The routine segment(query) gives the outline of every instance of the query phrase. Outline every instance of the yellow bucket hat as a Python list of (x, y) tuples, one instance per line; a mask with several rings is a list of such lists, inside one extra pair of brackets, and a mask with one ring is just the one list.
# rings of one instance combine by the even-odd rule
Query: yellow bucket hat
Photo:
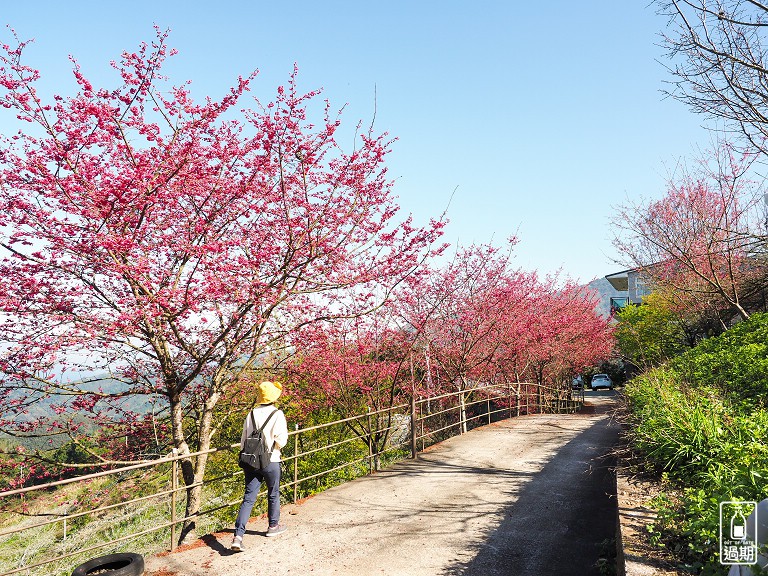
[(263, 381), (258, 385), (257, 392), (257, 404), (270, 404), (276, 401), (282, 392), (282, 386), (279, 382)]

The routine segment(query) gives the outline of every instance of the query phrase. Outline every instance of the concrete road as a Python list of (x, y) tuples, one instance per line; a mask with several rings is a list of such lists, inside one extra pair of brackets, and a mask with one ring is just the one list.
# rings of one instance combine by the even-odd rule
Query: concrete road
[(283, 519), (290, 531), (276, 538), (265, 538), (266, 518), (252, 519), (244, 540), (245, 552), (230, 553), (231, 531), (209, 536), (191, 548), (146, 560), (147, 576), (242, 576), (258, 574), (371, 575), (468, 575), (585, 576), (601, 574), (595, 564), (615, 534), (616, 513), (615, 484), (610, 456), (606, 456), (618, 439), (618, 427), (609, 416), (615, 401), (615, 392), (586, 392), (587, 408), (577, 415), (533, 415), (499, 422), (453, 438), (429, 450), (416, 461), (404, 461), (372, 476), (361, 478), (318, 495), (297, 506), (283, 506)]

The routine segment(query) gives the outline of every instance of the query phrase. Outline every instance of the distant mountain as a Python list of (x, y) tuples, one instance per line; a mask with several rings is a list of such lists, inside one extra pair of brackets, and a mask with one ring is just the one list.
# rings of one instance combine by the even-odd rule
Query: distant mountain
[[(26, 422), (35, 420), (39, 418), (55, 418), (55, 413), (52, 406), (65, 402), (68, 398), (60, 395), (53, 395), (46, 398), (41, 398), (27, 408), (27, 413), (16, 417), (16, 422)], [(140, 395), (130, 395), (117, 401), (120, 411), (111, 410), (115, 422), (123, 417), (122, 411), (133, 412), (141, 415), (149, 413), (153, 407), (151, 400), (148, 396)], [(66, 441), (66, 437), (40, 438), (31, 436), (26, 438), (11, 437), (0, 433), (0, 440), (4, 439), (14, 445), (22, 445), (30, 449), (40, 449), (55, 448)], [(107, 393), (115, 393), (125, 390), (125, 384), (106, 375), (102, 377), (95, 375), (88, 377), (88, 382), (83, 384), (81, 388), (87, 390), (102, 390)], [(96, 429), (95, 423), (84, 413), (80, 415), (75, 415), (73, 420), (83, 423), (87, 432)], [(98, 378), (98, 382), (92, 382)], [(104, 410), (100, 414), (105, 415)]]
[(586, 286), (599, 294), (600, 298), (598, 305), (596, 307), (596, 311), (601, 315), (605, 317), (610, 316), (610, 298), (615, 297), (626, 296), (626, 292), (621, 292), (615, 289), (606, 278), (602, 277), (592, 281)]
[[(19, 421), (27, 421), (34, 420), (40, 417), (51, 417), (54, 413), (52, 406), (66, 401), (68, 397), (61, 395), (52, 395), (45, 398), (41, 398), (29, 407), (26, 414), (18, 417)], [(105, 373), (103, 377), (96, 375), (88, 377), (88, 383), (72, 383), (84, 390), (101, 390), (106, 393), (118, 393), (126, 389), (125, 384), (119, 381), (109, 377)], [(148, 396), (140, 395), (130, 395), (118, 400), (121, 410), (143, 414), (148, 413), (152, 410), (152, 402)], [(115, 417), (120, 418), (119, 414), (115, 413)]]

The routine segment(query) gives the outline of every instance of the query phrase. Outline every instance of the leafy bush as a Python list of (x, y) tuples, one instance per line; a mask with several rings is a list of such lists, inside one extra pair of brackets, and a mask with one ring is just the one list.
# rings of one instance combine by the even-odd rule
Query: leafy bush
[(663, 301), (652, 294), (645, 298), (643, 306), (627, 306), (618, 313), (619, 324), (617, 325), (616, 336), (617, 346), (623, 357), (635, 367), (645, 369), (657, 366), (687, 349), (685, 333), (681, 327), (677, 317)]
[(647, 467), (663, 475), (673, 491), (656, 501), (658, 519), (653, 529), (656, 543), (667, 546), (694, 572), (704, 574), (724, 574), (728, 572), (718, 563), (719, 502), (727, 500), (761, 500), (768, 497), (768, 485), (764, 479), (768, 469), (768, 413), (764, 405), (768, 394), (768, 315), (757, 315), (721, 335), (708, 340), (664, 366), (637, 377), (625, 388), (629, 412), (629, 441)]
[(705, 340), (689, 352), (677, 358), (671, 363), (673, 368), (682, 378), (696, 387), (709, 386), (718, 390), (725, 396), (736, 402), (744, 402), (748, 405), (758, 403), (764, 406), (768, 406), (768, 314), (754, 314), (749, 320), (735, 325), (720, 336)]

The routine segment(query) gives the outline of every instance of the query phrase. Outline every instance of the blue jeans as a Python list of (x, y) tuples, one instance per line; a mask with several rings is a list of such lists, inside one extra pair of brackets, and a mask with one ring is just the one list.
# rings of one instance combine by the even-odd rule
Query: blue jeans
[(271, 462), (265, 470), (257, 470), (246, 467), (244, 471), (245, 483), (245, 493), (236, 519), (234, 536), (242, 536), (245, 532), (247, 523), (261, 486), (262, 482), (266, 481), (267, 487), (268, 511), (269, 527), (278, 525), (280, 517), (280, 496), (279, 487), (281, 475), (281, 462)]

